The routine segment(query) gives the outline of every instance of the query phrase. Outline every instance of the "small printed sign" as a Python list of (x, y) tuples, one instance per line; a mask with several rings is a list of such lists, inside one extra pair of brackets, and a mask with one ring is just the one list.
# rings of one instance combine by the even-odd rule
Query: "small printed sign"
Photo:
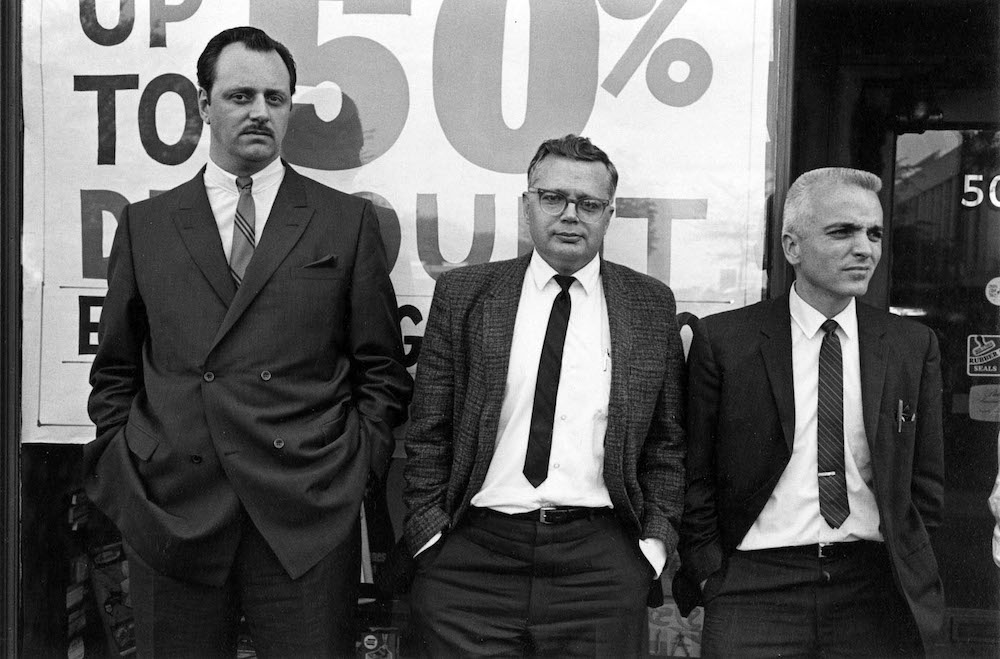
[(972, 376), (1000, 376), (1000, 335), (968, 335), (967, 364), (967, 375)]
[(1000, 277), (995, 277), (988, 282), (985, 289), (985, 294), (988, 301), (995, 306), (1000, 306)]
[(972, 420), (990, 422), (1000, 422), (1000, 385), (978, 385), (970, 387), (969, 398), (969, 415)]

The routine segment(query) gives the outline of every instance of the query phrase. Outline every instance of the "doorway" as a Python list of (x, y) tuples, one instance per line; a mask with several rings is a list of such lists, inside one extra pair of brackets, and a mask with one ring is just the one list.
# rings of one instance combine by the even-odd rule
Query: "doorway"
[(1000, 127), (939, 130), (897, 136), (895, 147), (895, 172), (892, 191), (889, 304), (892, 312), (917, 319), (935, 330), (941, 345), (944, 412), (946, 503), (943, 525), (934, 538), (949, 613), (947, 634), (951, 643), (987, 643), (996, 647), (998, 640), (997, 611), (1000, 606), (1000, 580), (990, 552), (994, 521), (986, 503), (997, 473), (997, 445), (1000, 423)]

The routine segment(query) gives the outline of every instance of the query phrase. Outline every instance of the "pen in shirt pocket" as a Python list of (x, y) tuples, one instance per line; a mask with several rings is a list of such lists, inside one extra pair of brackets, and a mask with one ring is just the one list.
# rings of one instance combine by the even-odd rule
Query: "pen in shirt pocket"
[(916, 417), (916, 413), (912, 412), (910, 406), (900, 399), (898, 402), (897, 413), (897, 432), (901, 432), (904, 423), (911, 423), (915, 421)]

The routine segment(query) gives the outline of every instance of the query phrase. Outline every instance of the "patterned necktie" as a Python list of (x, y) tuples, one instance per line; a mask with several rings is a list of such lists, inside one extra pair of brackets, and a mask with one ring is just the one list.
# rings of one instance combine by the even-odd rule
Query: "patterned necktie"
[(836, 331), (838, 324), (833, 319), (827, 319), (820, 328), (824, 331), (819, 360), (817, 434), (818, 476), (820, 511), (830, 528), (839, 528), (850, 514), (845, 475), (842, 349)]
[(252, 177), (238, 177), (236, 183), (240, 193), (235, 215), (232, 245), (230, 256), (230, 272), (237, 286), (240, 286), (247, 267), (253, 255), (255, 246), (255, 204), (251, 193), (252, 185)]
[(561, 288), (553, 303), (544, 339), (539, 365), (523, 473), (529, 482), (536, 488), (547, 478), (548, 464), (550, 456), (554, 417), (564, 344), (571, 311), (571, 301), (569, 289), (576, 278), (569, 276), (555, 274), (555, 279)]

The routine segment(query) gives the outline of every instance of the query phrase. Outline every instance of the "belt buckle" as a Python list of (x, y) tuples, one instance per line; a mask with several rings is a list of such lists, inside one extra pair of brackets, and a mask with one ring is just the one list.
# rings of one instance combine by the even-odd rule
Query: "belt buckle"
[(831, 557), (831, 553), (833, 548), (833, 543), (817, 543), (817, 557), (821, 559), (826, 559)]
[(538, 523), (545, 524), (549, 525), (555, 523), (548, 520), (547, 513), (554, 512), (558, 509), (552, 507), (543, 507), (538, 509)]

